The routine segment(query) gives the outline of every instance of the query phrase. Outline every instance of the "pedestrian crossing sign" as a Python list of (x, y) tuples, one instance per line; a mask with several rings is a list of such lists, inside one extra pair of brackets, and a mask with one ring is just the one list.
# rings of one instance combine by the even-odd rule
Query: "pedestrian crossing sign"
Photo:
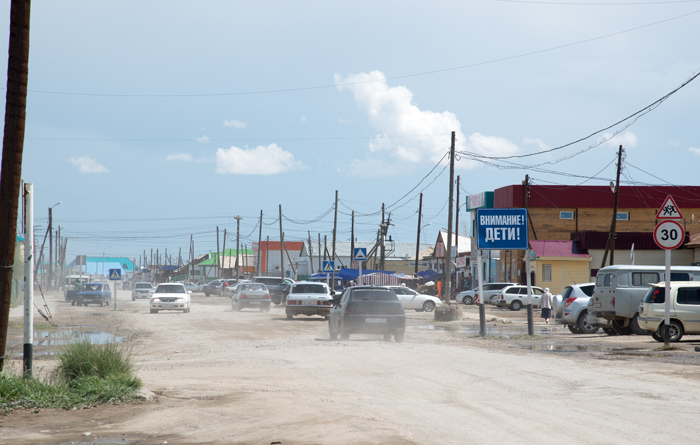
[(334, 272), (335, 270), (334, 261), (323, 261), (323, 272)]
[(121, 269), (109, 269), (109, 279), (112, 280), (121, 280)]

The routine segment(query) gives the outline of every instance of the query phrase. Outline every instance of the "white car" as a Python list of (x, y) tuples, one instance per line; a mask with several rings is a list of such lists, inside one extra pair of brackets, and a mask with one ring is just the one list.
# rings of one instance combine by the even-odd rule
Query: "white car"
[(562, 295), (557, 299), (553, 299), (553, 307), (552, 311), (556, 323), (566, 325), (573, 334), (595, 334), (599, 329), (599, 325), (591, 323), (591, 315), (588, 314), (588, 304), (594, 290), (595, 283), (587, 283), (570, 285), (566, 287)]
[(411, 288), (404, 286), (399, 286), (391, 285), (389, 286), (381, 286), (393, 290), (396, 294), (404, 309), (413, 309), (419, 312), (432, 312), (436, 307), (440, 307), (442, 305), (442, 301), (436, 297), (419, 293)]
[(235, 311), (240, 311), (244, 308), (250, 307), (253, 308), (258, 308), (262, 311), (270, 311), (271, 299), (266, 286), (261, 283), (245, 283), (241, 282), (236, 284), (233, 290), (233, 294), (231, 298), (232, 304), (232, 309)]
[[(523, 306), (528, 304), (528, 300), (529, 298), (526, 285), (515, 285), (503, 288), (498, 295), (499, 296), (495, 306), (502, 307), (508, 307), (513, 311), (519, 311)], [(533, 307), (539, 306), (541, 296), (544, 292), (543, 288), (531, 286), (532, 291), (531, 300)]]
[(186, 290), (185, 286), (181, 283), (163, 283), (157, 285), (150, 300), (150, 313), (157, 313), (162, 310), (180, 310), (184, 313), (190, 313), (191, 300), (190, 296), (191, 292)]
[[(485, 297), (484, 302), (486, 304), (494, 304), (495, 300), (491, 297), (497, 297), (501, 290), (506, 287), (514, 285), (517, 283), (509, 283), (503, 282), (501, 283), (484, 283), (482, 286)], [(477, 300), (478, 294), (478, 287), (474, 287), (473, 289), (458, 293), (455, 298), (456, 302), (461, 302), (466, 305), (472, 305)]]
[(136, 282), (132, 290), (132, 301), (135, 301), (136, 299), (143, 298), (150, 299), (153, 293), (154, 289), (153, 285), (149, 282)]
[(302, 282), (291, 283), (286, 302), (286, 315), (287, 319), (291, 319), (296, 315), (305, 315), (309, 316), (318, 315), (328, 319), (333, 305), (333, 298), (330, 290), (326, 283), (316, 282)]

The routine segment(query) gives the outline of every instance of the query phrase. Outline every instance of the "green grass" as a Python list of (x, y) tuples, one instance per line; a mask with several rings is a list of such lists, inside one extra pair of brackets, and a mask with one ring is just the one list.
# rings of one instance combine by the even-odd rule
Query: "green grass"
[(119, 344), (93, 345), (87, 339), (78, 339), (62, 348), (58, 355), (59, 365), (52, 374), (43, 380), (16, 375), (0, 374), (0, 414), (6, 415), (16, 409), (32, 409), (36, 412), (43, 408), (57, 408), (70, 409), (91, 407), (97, 404), (134, 401), (138, 398), (136, 394), (142, 383), (135, 375), (131, 351)]

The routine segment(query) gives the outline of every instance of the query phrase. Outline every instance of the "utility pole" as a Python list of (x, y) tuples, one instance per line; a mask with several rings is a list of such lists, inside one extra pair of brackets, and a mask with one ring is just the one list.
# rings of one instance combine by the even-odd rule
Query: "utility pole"
[(614, 202), (612, 220), (610, 231), (600, 268), (605, 267), (608, 251), (610, 251), (610, 265), (614, 265), (614, 248), (616, 225), (616, 220), (618, 203), (619, 185), (622, 163), (622, 155), (624, 151), (622, 145), (619, 145), (618, 158), (616, 181), (614, 188)]
[[(333, 238), (332, 243), (332, 256), (331, 261), (335, 262), (336, 254), (336, 244), (337, 222), (338, 198), (338, 190), (335, 191), (334, 216)], [(331, 289), (334, 289), (335, 268), (333, 269), (331, 280)]]
[(238, 280), (240, 276), (239, 263), (239, 252), (240, 242), (239, 238), (240, 232), (240, 220), (243, 218), (239, 216), (234, 217), (237, 221), (237, 225), (236, 246), (236, 277), (234, 277)]
[(386, 233), (385, 210), (385, 205), (386, 204), (382, 203), (382, 222), (380, 226), (380, 261), (379, 270), (385, 271), (385, 237)]
[[(220, 255), (221, 273), (219, 277), (224, 278), (223, 270), (226, 266), (225, 261), (226, 257), (226, 246), (227, 230), (226, 228), (224, 229), (223, 240), (222, 251)], [(230, 259), (228, 265), (230, 269)]]
[(280, 275), (283, 281), (285, 277), (284, 270), (284, 258), (283, 254), (284, 246), (283, 234), (282, 221), (282, 211), (281, 204), (279, 204), (279, 217), (280, 239)]
[(354, 233), (354, 210), (352, 211), (351, 220), (351, 241), (350, 258), (351, 256), (350, 264), (350, 268), (353, 268), (353, 262), (355, 245), (354, 244), (355, 240)]
[(48, 212), (49, 217), (48, 222), (49, 226), (48, 231), (49, 229), (49, 250), (48, 279), (46, 285), (48, 291), (52, 290), (53, 280), (53, 240), (52, 217), (52, 208), (54, 207), (49, 207)]
[(420, 242), (421, 228), (422, 207), (423, 193), (420, 193), (419, 205), (418, 214), (417, 237), (416, 251), (415, 260), (414, 273), (417, 277), (419, 265)]
[(24, 183), (23, 197), (25, 218), (24, 219), (25, 248), (24, 263), (25, 267), (24, 276), (24, 306), (23, 359), (23, 374), (28, 377), (32, 377), (33, 359), (33, 333), (34, 329), (33, 318), (33, 306), (34, 302), (33, 285), (33, 275), (34, 273), (32, 255), (32, 247), (34, 242), (33, 231), (34, 218), (33, 189), (33, 184), (29, 183)]
[(221, 264), (219, 250), (219, 229), (218, 225), (216, 229), (217, 243), (217, 278), (221, 278)]
[(3, 203), (3, 212), (0, 212), (0, 365), (0, 373), (4, 367), (11, 298), (12, 275), (16, 242), (16, 231), (21, 181), (21, 170), (25, 129), (30, 27), (30, 0), (12, 0), (11, 4), (6, 99), (5, 124), (3, 142), (2, 165), (0, 173), (0, 203)]
[(263, 275), (260, 273), (261, 261), (261, 243), (263, 219), (263, 210), (261, 210), (260, 213), (259, 228), (259, 232), (258, 247), (256, 265), (255, 270), (255, 274), (258, 275)]
[(310, 259), (311, 273), (312, 275), (314, 273), (313, 256), (313, 249), (312, 242), (311, 238), (310, 231), (308, 231), (309, 255)]
[(453, 131), (451, 135), (450, 162), (449, 184), (448, 205), (448, 227), (445, 266), (445, 284), (443, 287), (445, 291), (444, 300), (448, 306), (450, 303), (451, 285), (452, 255), (452, 234), (453, 212), (454, 173), (455, 143), (455, 132)]
[[(321, 236), (319, 232), (318, 235), (318, 268), (319, 272), (322, 272), (321, 253)], [(324, 260), (325, 258), (325, 253), (324, 255)]]

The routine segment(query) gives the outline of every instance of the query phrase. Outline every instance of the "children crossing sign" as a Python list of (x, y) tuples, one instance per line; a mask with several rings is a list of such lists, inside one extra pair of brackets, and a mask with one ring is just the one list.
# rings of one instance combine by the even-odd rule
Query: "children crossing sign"
[(516, 209), (477, 209), (477, 230), (478, 234), (477, 239), (478, 249), (495, 250), (528, 250), (528, 236), (527, 209), (521, 208)]

